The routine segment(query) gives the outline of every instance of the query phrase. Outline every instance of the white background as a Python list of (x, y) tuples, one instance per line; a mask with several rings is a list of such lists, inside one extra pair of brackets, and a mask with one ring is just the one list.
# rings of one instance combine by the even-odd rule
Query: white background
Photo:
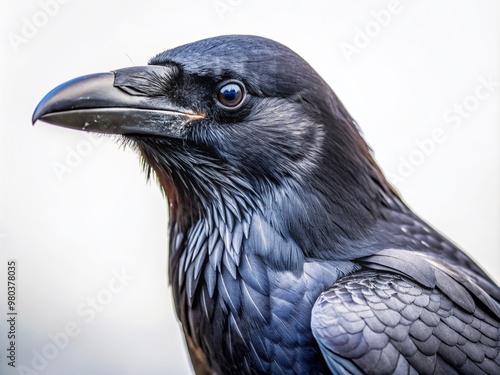
[[(31, 127), (31, 113), (40, 99), (55, 86), (77, 76), (134, 65), (144, 65), (157, 52), (199, 39), (222, 34), (257, 34), (281, 41), (299, 53), (327, 80), (360, 125), (382, 168), (395, 176), (405, 159), (419, 163), (395, 185), (412, 208), (477, 260), (498, 282), (500, 278), (499, 197), (499, 86), (490, 88), (489, 97), (474, 98), (482, 80), (500, 81), (500, 2), (493, 0), (402, 1), (390, 18), (381, 19), (380, 12), (388, 7), (388, 1), (258, 1), (236, 0), (179, 2), (167, 1), (71, 1), (43, 11), (42, 1), (1, 0), (0, 213), (0, 285), (5, 285), (7, 259), (18, 260), (17, 362), (37, 374), (183, 374), (191, 372), (167, 284), (167, 206), (155, 182), (146, 183), (137, 157), (131, 150), (122, 148), (111, 138), (87, 138), (86, 134), (40, 123)], [(90, 297), (112, 295), (106, 290), (115, 270), (135, 277), (89, 322), (75, 310)], [(0, 299), (1, 374), (31, 373), (7, 368), (5, 355), (7, 346), (5, 290), (1, 287)], [(80, 329), (65, 347), (51, 352), (49, 334), (62, 332), (70, 321)], [(419, 160), (417, 142), (429, 138), (438, 128), (443, 130), (445, 139)], [(466, 102), (469, 109), (456, 129), (443, 118), (449, 110)], [(32, 365), (32, 358), (45, 350), (52, 358), (36, 372)], [(69, 171), (58, 175), (53, 168), (70, 163)], [(349, 57), (342, 49), (348, 45), (359, 49)], [(372, 34), (360, 45), (360, 29)], [(26, 26), (27, 22), (39, 24), (35, 29)]]

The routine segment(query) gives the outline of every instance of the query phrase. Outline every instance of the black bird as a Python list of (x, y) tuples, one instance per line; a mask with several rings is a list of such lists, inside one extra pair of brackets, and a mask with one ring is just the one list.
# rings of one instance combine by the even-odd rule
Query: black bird
[(32, 119), (86, 131), (119, 134), (141, 153), (149, 176), (152, 168), (168, 199), (170, 211), (170, 275), (177, 315), (180, 320), (196, 374), (390, 374), (454, 374), (500, 374), (500, 289), (470, 258), (411, 211), (383, 176), (355, 123), (329, 86), (303, 59), (282, 44), (260, 37), (231, 35), (212, 38), (174, 48), (152, 58), (148, 66), (133, 67), (77, 78), (52, 90), (37, 107)]

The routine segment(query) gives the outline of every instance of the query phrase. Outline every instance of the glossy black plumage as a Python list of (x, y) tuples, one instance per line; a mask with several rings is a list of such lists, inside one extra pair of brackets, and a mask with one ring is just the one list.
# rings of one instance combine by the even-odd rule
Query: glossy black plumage
[[(41, 102), (33, 117), (59, 125), (121, 135), (139, 150), (147, 167), (154, 170), (170, 203), (170, 276), (178, 318), (181, 322), (196, 372), (221, 374), (266, 373), (278, 374), (363, 373), (500, 373), (500, 289), (471, 259), (410, 211), (384, 178), (355, 124), (332, 90), (306, 62), (283, 45), (263, 38), (248, 36), (227, 36), (208, 39), (169, 50), (152, 59), (149, 67), (116, 70), (112, 87), (105, 88), (111, 74), (87, 77), (56, 89)], [(247, 95), (236, 108), (226, 108), (216, 99), (221, 86), (229, 82), (239, 84)], [(96, 82), (100, 90), (89, 95), (89, 82)]]

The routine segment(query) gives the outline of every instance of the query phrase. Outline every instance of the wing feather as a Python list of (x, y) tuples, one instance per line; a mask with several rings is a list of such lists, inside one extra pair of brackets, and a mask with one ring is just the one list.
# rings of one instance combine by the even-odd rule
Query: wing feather
[[(500, 373), (500, 320), (478, 296), (471, 296), (468, 288), (459, 284), (454, 278), (432, 264), (422, 270), (417, 270), (413, 267), (404, 267), (404, 275), (394, 272), (382, 272), (378, 264), (386, 254), (367, 260), (364, 265), (374, 262), (376, 270), (363, 270), (341, 279), (317, 299), (312, 312), (311, 325), (313, 333), (332, 372), (341, 374), (440, 373), (450, 373), (465, 372), (473, 374)], [(396, 261), (383, 266), (388, 269), (401, 263)], [(420, 282), (421, 277), (427, 280), (426, 285)], [(422, 262), (413, 262), (416, 266)], [(409, 277), (414, 275), (418, 280)], [(492, 304), (497, 302), (491, 298)], [(430, 271), (435, 273), (433, 278)]]

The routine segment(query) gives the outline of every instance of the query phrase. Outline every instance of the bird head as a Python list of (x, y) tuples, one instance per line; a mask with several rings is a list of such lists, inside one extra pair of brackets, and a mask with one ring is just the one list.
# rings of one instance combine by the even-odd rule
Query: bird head
[(274, 41), (260, 37), (231, 35), (206, 39), (165, 51), (150, 60), (149, 65), (126, 68), (77, 78), (54, 88), (40, 103), (33, 114), (33, 122), (39, 120), (61, 126), (92, 132), (117, 134), (138, 149), (146, 165), (154, 170), (170, 203), (172, 220), (182, 226), (190, 226), (210, 205), (231, 201), (245, 210), (256, 209), (268, 211), (269, 220), (278, 222), (283, 217), (283, 231), (295, 231), (300, 236), (312, 228), (321, 233), (315, 241), (329, 237), (331, 224), (337, 222), (339, 235), (354, 238), (376, 221), (381, 190), (387, 192), (391, 190), (375, 163), (354, 122), (331, 89), (309, 64), (288, 48)]

